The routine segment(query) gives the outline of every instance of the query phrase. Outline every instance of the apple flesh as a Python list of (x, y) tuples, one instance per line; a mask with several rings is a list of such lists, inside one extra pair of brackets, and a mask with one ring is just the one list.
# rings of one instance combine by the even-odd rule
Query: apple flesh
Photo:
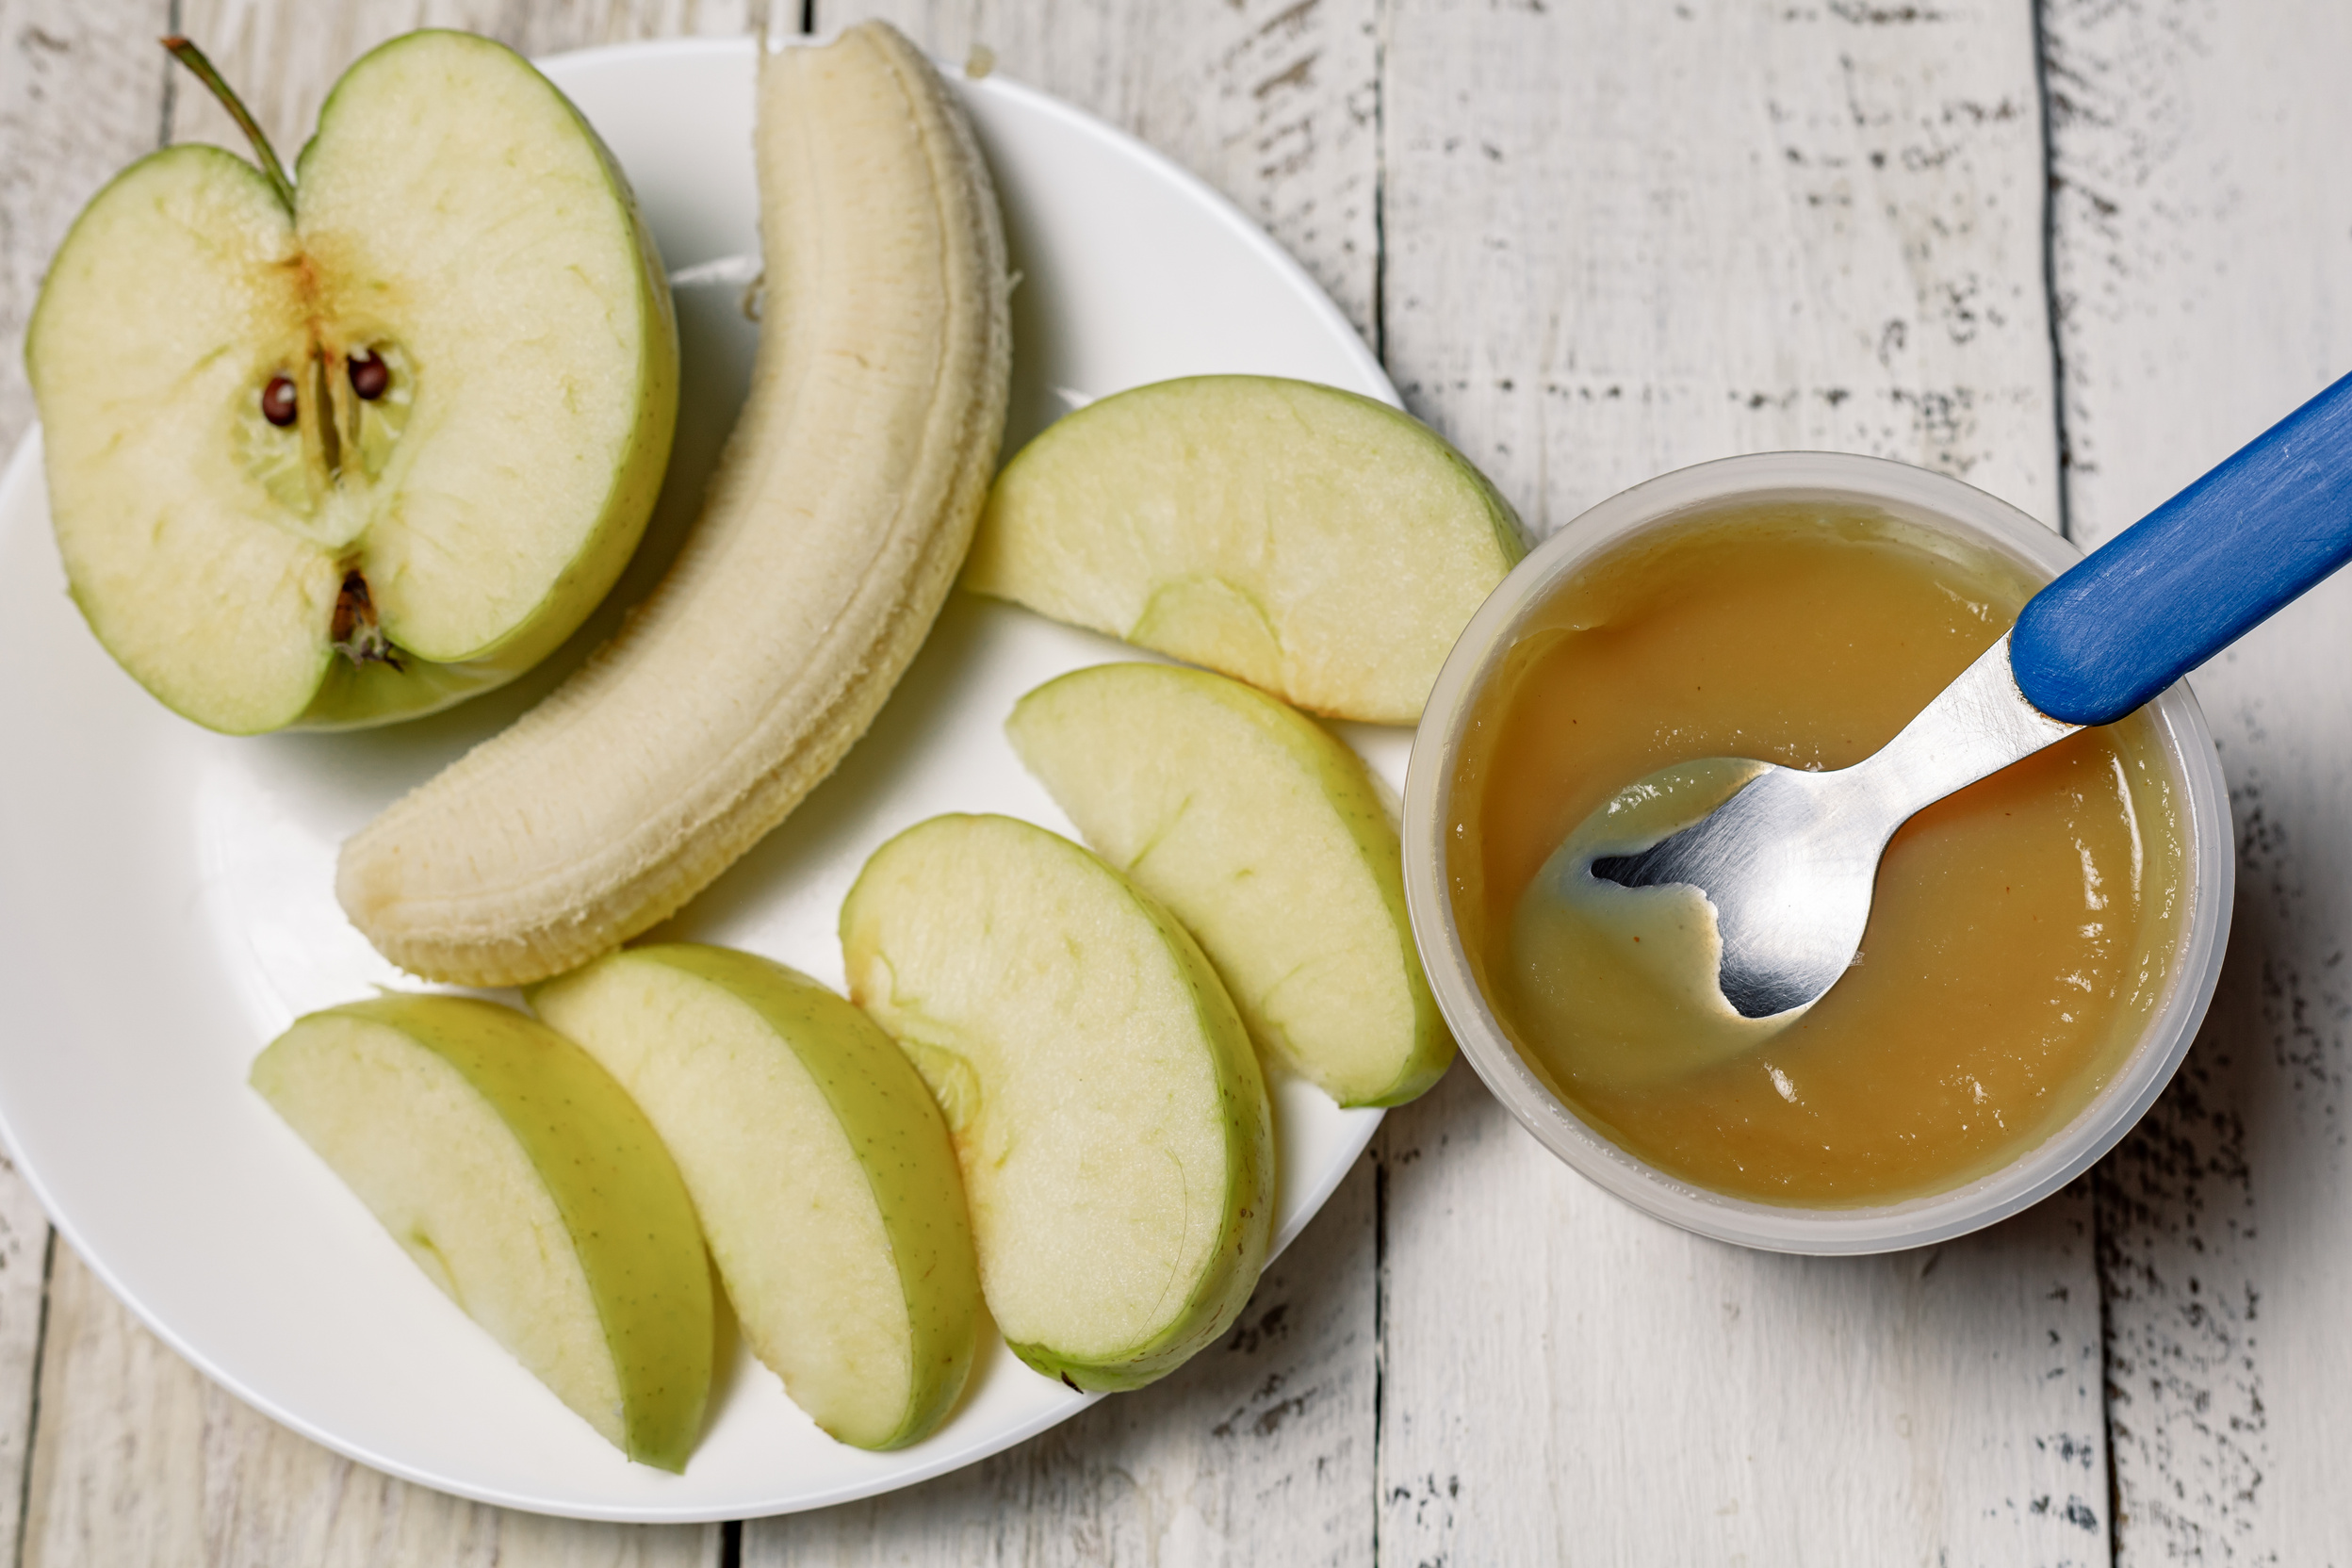
[(1208, 672), (1129, 662), (1078, 670), (1035, 690), (1020, 701), (1005, 727), (1016, 750), (1096, 851), (1182, 921), (1212, 960), (1262, 1053), (1309, 1078), (1344, 1105), (1392, 1105), (1414, 1098), (1442, 1076), (1455, 1051), (1417, 959), (1403, 896), (1399, 842), (1380, 789), (1359, 757), (1309, 718), (1246, 685)]
[(1246, 1301), (1267, 1255), (1275, 1173), (1266, 1091), (1241, 1022), (1205, 957), (1178, 923), (1094, 855), (1043, 829), (999, 816), (945, 816), (919, 825), (884, 845), (868, 862), (841, 909), (841, 939), (852, 997), (896, 1037), (928, 1082), (946, 1118), (962, 1168), (987, 1304), (1014, 1352), (1034, 1368), (1086, 1391), (1135, 1388), (1164, 1375), (1218, 1337)]
[(530, 991), (539, 1017), (592, 1054), (636, 1100), (678, 1161), (734, 1311), (754, 1351), (822, 1429), (844, 1443), (872, 1449), (897, 1448), (929, 1434), (953, 1409), (972, 1366), (983, 1316), (971, 1230), (949, 1134), (921, 1078), (890, 1038), (865, 1013), (807, 976), (759, 956), (714, 947), (673, 943), (620, 952)]
[(421, 713), (510, 679), (552, 651), (609, 590), (640, 537), (665, 468), (678, 400), (677, 338), (664, 272), (622, 174), (581, 117), (551, 84), (504, 46), (470, 35), (423, 31), (393, 41), (356, 62), (329, 98), (290, 188), (220, 149), (186, 144), (140, 159), (93, 198), (56, 255), (27, 332), (26, 363), (43, 426), (51, 516), (74, 598), (109, 654), (160, 700), (200, 724), (232, 733), (368, 724)]
[(709, 1264), (687, 1189), (654, 1130), (612, 1077), (574, 1043), (514, 1009), (456, 996), (389, 995), (302, 1017), (266, 1049), (252, 1067), (251, 1084), (359, 1197), (426, 1275), (570, 1408), (633, 1461), (678, 1472), (698, 1436), (711, 1376), (714, 1320)]
[(1382, 723), (1415, 723), (1445, 659), (1471, 615), (1524, 551), (1512, 510), (1469, 462), (1427, 426), (1386, 405), (1328, 386), (1265, 376), (1210, 376), (1154, 384), (1103, 399), (1061, 419), (1024, 448), (996, 480), (963, 577), (964, 586), (1238, 678), (1315, 712)]

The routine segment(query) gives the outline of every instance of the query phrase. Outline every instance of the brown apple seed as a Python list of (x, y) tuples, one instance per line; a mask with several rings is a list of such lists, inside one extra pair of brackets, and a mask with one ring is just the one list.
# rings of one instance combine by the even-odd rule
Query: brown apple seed
[(283, 428), (294, 425), (298, 416), (298, 396), (294, 381), (283, 374), (273, 375), (261, 394), (261, 408), (265, 417), (272, 426)]
[(363, 350), (351, 357), (348, 363), (348, 373), (351, 387), (361, 400), (370, 401), (380, 399), (389, 388), (391, 381), (391, 369), (373, 350)]

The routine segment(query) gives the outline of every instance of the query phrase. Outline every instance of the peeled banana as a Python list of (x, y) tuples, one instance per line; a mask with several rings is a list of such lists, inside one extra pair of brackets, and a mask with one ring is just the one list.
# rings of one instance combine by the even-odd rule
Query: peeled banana
[(662, 582), (612, 642), (524, 718), (396, 803), (342, 847), (336, 894), (352, 922), (394, 963), (431, 979), (482, 986), (529, 983), (573, 968), (665, 919), (782, 820), (862, 734), (923, 640), (964, 557), (1001, 442), (1009, 380), (1008, 272), (995, 196), (969, 124), (928, 62), (893, 28), (869, 22), (825, 46), (785, 48), (761, 62), (757, 139), (766, 302), (750, 393), (710, 484), (704, 513)]

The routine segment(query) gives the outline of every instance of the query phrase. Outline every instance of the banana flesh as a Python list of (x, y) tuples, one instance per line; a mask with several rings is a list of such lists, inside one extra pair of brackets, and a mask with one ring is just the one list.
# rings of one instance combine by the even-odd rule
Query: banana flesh
[(1009, 379), (1008, 277), (996, 199), (968, 122), (925, 59), (895, 30), (875, 22), (846, 30), (833, 44), (773, 52), (761, 63), (757, 143), (767, 301), (749, 396), (710, 484), (703, 514), (666, 577), (614, 640), (525, 717), (392, 806), (342, 847), (336, 894), (352, 922), (390, 960), (424, 977), (482, 987), (528, 983), (575, 967), (653, 925), (678, 908), (785, 817), (862, 734), (926, 635), (962, 562), (999, 449)]

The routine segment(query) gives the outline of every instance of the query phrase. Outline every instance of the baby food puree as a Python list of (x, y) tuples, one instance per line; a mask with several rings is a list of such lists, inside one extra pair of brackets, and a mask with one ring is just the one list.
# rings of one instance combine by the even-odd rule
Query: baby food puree
[[(1776, 504), (1726, 508), (1637, 536), (1573, 576), (1535, 612), (1479, 695), (1458, 759), (1446, 872), (1465, 953), (1503, 1029), (1537, 1075), (1592, 1126), (1666, 1173), (1739, 1197), (1816, 1207), (1884, 1203), (1945, 1189), (1999, 1168), (2071, 1119), (2128, 1056), (2161, 998), (2184, 911), (2182, 803), (2148, 716), (2081, 733), (1924, 810), (1896, 834), (1881, 865), (1870, 923), (1854, 968), (1806, 1013), (1761, 1027), (1735, 1018), (1689, 957), (1712, 932), (1705, 903), (1672, 889), (1623, 894), (1636, 917), (1595, 921), (1528, 890), (1566, 841), (1631, 783), (1668, 765), (1742, 757), (1817, 770), (1848, 767), (1878, 749), (2004, 630), (2037, 584), (2022, 569), (1987, 550), (1921, 531), (1859, 505)], [(1706, 763), (1687, 792), (1701, 808), (1740, 783), (1739, 770)], [(1620, 800), (1619, 821), (1642, 819), (1645, 802)]]

